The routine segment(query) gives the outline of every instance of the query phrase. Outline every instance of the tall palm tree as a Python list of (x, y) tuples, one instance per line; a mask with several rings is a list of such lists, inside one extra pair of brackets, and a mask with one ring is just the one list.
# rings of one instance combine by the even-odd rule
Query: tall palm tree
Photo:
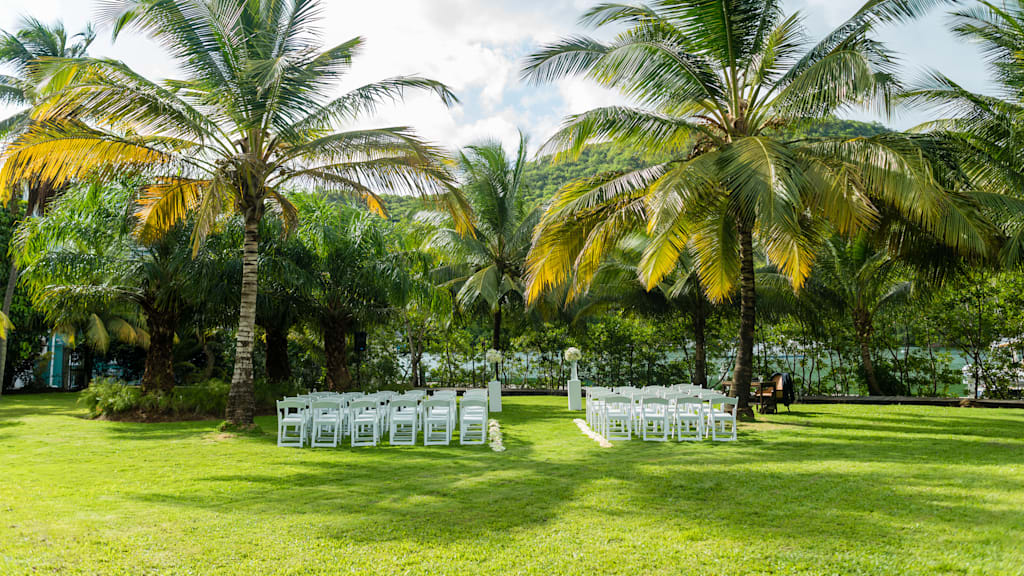
[(1024, 3), (1020, 0), (1004, 0), (997, 2), (981, 0), (952, 13), (952, 30), (957, 36), (977, 44), (984, 55), (996, 89), (990, 94), (973, 93), (939, 71), (930, 71), (902, 97), (910, 104), (939, 112), (942, 117), (919, 126), (915, 130), (943, 138), (953, 143), (966, 172), (993, 192), (989, 208), (1000, 222), (1006, 237), (1001, 254), (1002, 264), (1018, 264), (1024, 260), (1024, 220), (1021, 216), (1020, 190), (1024, 188), (1024, 59)]
[[(422, 77), (397, 77), (365, 85), (331, 101), (328, 96), (364, 43), (357, 37), (324, 50), (317, 41), (321, 4), (315, 0), (112, 0), (103, 4), (102, 19), (113, 27), (115, 37), (127, 28), (141, 31), (166, 46), (185, 78), (154, 83), (118, 61), (86, 58), (59, 59), (45, 69), (53, 78), (68, 77), (72, 84), (37, 105), (32, 112), (36, 124), (8, 148), (0, 180), (2, 190), (26, 173), (39, 172), (49, 178), (75, 179), (94, 172), (104, 177), (142, 171), (150, 178), (140, 212), (143, 238), (160, 234), (192, 212), (196, 213), (193, 241), (196, 249), (223, 213), (235, 211), (244, 221), (243, 270), (234, 368), (226, 415), (229, 425), (251, 427), (254, 408), (252, 362), (257, 293), (259, 224), (269, 202), (278, 205), (289, 222), (295, 219), (296, 210), (282, 194), (289, 186), (323, 187), (362, 198), (376, 211), (381, 211), (377, 190), (408, 190), (446, 198), (452, 187), (439, 150), (403, 127), (338, 131), (340, 125), (357, 121), (383, 103), (401, 99), (408, 90), (432, 90), (447, 104), (456, 100), (445, 85)], [(73, 120), (60, 120), (71, 110), (81, 115)]]
[(791, 138), (785, 134), (858, 105), (873, 105), (887, 111), (899, 90), (892, 56), (870, 35), (876, 24), (913, 18), (941, 0), (870, 0), (848, 20), (814, 44), (807, 42), (799, 14), (785, 16), (779, 0), (658, 0), (644, 5), (600, 4), (581, 16), (584, 24), (621, 30), (609, 43), (578, 35), (545, 47), (529, 58), (523, 74), (535, 83), (579, 75), (623, 93), (633, 105), (605, 107), (572, 116), (544, 147), (558, 158), (575, 155), (590, 143), (613, 141), (647, 155), (668, 155), (671, 159), (632, 172), (605, 174), (564, 187), (556, 196), (538, 228), (529, 260), (529, 299), (533, 299), (570, 273), (590, 277), (617, 238), (641, 228), (652, 236), (637, 273), (650, 290), (675, 268), (681, 254), (692, 250), (705, 293), (712, 302), (729, 298), (738, 282), (741, 318), (733, 379), (741, 410), (750, 415), (748, 396), (752, 373), (755, 318), (755, 243), (800, 289), (828, 224), (845, 234), (877, 226), (883, 213), (903, 220), (965, 253), (986, 252), (990, 226), (979, 221), (977, 201), (963, 191), (950, 192), (929, 158), (940, 151), (933, 139), (893, 133), (867, 138)]
[(850, 240), (836, 235), (826, 241), (822, 252), (809, 278), (803, 295), (813, 301), (820, 312), (829, 311), (850, 322), (854, 330), (854, 336), (860, 351), (861, 365), (870, 395), (883, 395), (878, 382), (872, 356), (872, 340), (875, 328), (874, 317), (883, 308), (908, 297), (915, 286), (907, 267), (899, 263), (886, 248), (873, 245), (867, 234), (860, 234)]
[(459, 289), (456, 296), (459, 305), (465, 308), (485, 306), (492, 319), (492, 349), (502, 350), (502, 316), (504, 307), (521, 301), (524, 288), (525, 263), (534, 229), (542, 213), (539, 207), (526, 206), (523, 173), (527, 160), (527, 143), (522, 133), (515, 157), (510, 158), (500, 143), (488, 142), (469, 147), (459, 156), (459, 167), (463, 182), (463, 190), (473, 210), (474, 216), (470, 233), (466, 234), (454, 226), (441, 226), (425, 243), (426, 248), (439, 254), (443, 263), (437, 274), (448, 284)]
[[(0, 31), (0, 63), (13, 69), (14, 75), (0, 75), (0, 103), (15, 107), (17, 111), (0, 121), (0, 141), (23, 134), (31, 124), (29, 109), (42, 100), (47, 91), (55, 88), (45, 84), (39, 74), (38, 65), (42, 59), (64, 57), (72, 58), (84, 56), (96, 35), (89, 24), (82, 32), (70, 36), (61, 22), (47, 25), (34, 18), (27, 17), (22, 20), (14, 32)], [(26, 212), (30, 216), (42, 212), (48, 201), (58, 192), (54, 184), (29, 173), (24, 180), (18, 183), (25, 193), (27, 203)], [(13, 298), (19, 275), (18, 270), (12, 260), (2, 306), (2, 313), (5, 318), (9, 316)], [(3, 381), (6, 365), (8, 343), (5, 337), (0, 343), (0, 382)]]

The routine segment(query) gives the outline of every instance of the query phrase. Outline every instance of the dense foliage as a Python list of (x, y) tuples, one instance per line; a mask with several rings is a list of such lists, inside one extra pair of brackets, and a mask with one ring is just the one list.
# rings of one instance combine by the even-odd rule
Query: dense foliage
[[(1024, 275), (1019, 268), (1024, 225), (1016, 108), (1016, 61), (1010, 58), (1024, 10), (959, 12), (956, 31), (991, 44), (988, 54), (1009, 101), (969, 94), (937, 76), (909, 90), (893, 73), (891, 55), (871, 35), (876, 24), (908, 19), (935, 2), (873, 1), (830, 35), (812, 44), (776, 1), (732, 2), (716, 17), (695, 0), (644, 7), (599, 6), (584, 14), (584, 24), (613, 27), (618, 36), (606, 43), (576, 36), (543, 48), (526, 62), (525, 76), (537, 82), (578, 75), (624, 92), (637, 106), (601, 108), (571, 117), (531, 160), (524, 138), (514, 150), (488, 140), (448, 154), (403, 127), (341, 130), (410, 90), (429, 90), (450, 104), (455, 98), (443, 84), (417, 77), (388, 78), (329, 101), (325, 92), (358, 54), (359, 38), (323, 51), (312, 34), (316, 2), (228, 0), (201, 14), (174, 10), (178, 3), (131, 0), (105, 16), (118, 29), (139, 29), (164, 43), (184, 63), (185, 80), (161, 84), (136, 75), (119, 63), (84, 56), (92, 33), (68, 39), (62, 28), (27, 22), (28, 35), (61, 39), (62, 55), (34, 60), (19, 81), (24, 110), (4, 152), (0, 181), (11, 201), (0, 222), (12, 303), (11, 364), (3, 383), (41, 382), (46, 340), (58, 333), (72, 351), (69, 367), (83, 383), (97, 379), (87, 399), (94, 414), (205, 416), (225, 410), (231, 423), (244, 425), (279, 397), (303, 390), (482, 385), (494, 375), (484, 356), (489, 347), (506, 352), (497, 374), (506, 386), (557, 388), (568, 378), (562, 351), (573, 345), (584, 351), (579, 375), (590, 384), (671, 384), (686, 380), (710, 387), (791, 372), (801, 394), (1020, 395), (1024, 378)], [(870, 101), (884, 108), (945, 102), (956, 116), (907, 134), (835, 116)], [(26, 208), (17, 191), (35, 183), (39, 199)], [(276, 57), (291, 65), (271, 75)], [(142, 386), (120, 389), (112, 378)]]

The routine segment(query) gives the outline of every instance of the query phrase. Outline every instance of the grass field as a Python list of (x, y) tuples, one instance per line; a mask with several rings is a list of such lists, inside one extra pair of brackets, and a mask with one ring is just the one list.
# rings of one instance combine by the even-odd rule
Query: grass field
[(217, 423), (137, 424), (89, 421), (71, 395), (9, 396), (0, 400), (0, 574), (667, 574), (1021, 574), (1024, 569), (1024, 412), (920, 407), (802, 406), (742, 427), (739, 443), (661, 444), (634, 441), (603, 449), (580, 433), (560, 398), (509, 397), (500, 419), (508, 451), (496, 454), (487, 447), (424, 447), (298, 450), (275, 447), (273, 418), (260, 419), (265, 435), (230, 437), (216, 432)]

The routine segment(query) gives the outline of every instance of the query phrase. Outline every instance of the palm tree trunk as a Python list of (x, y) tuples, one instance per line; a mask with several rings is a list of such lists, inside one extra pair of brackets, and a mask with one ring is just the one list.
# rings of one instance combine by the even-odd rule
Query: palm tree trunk
[(693, 321), (695, 348), (695, 356), (694, 361), (695, 367), (693, 383), (702, 388), (707, 388), (706, 333), (706, 311), (703, 299), (699, 299), (693, 313)]
[(171, 315), (147, 313), (147, 323), (150, 333), (150, 345), (146, 355), (145, 368), (141, 383), (143, 393), (147, 394), (155, 392), (168, 392), (173, 389), (175, 382), (173, 367), (173, 350), (175, 321)]
[(739, 339), (733, 378), (733, 385), (730, 393), (738, 399), (737, 413), (749, 417), (754, 417), (749, 404), (749, 399), (753, 368), (753, 350), (755, 335), (755, 302), (756, 298), (752, 231), (749, 227), (741, 225), (739, 229), (741, 268), (740, 269), (740, 316)]
[(267, 378), (270, 382), (277, 383), (285, 382), (291, 378), (291, 368), (288, 353), (288, 328), (272, 327), (266, 330), (266, 353), (265, 366)]
[(235, 363), (226, 412), (226, 418), (229, 425), (246, 428), (252, 427), (255, 408), (252, 361), (258, 287), (258, 259), (259, 237), (258, 233), (259, 221), (255, 215), (247, 214), (245, 223), (241, 295), (238, 328), (236, 338)]
[(499, 351), (501, 350), (501, 329), (502, 313), (500, 301), (499, 303), (493, 317), (493, 325), (492, 348)]
[[(15, 263), (12, 261), (9, 271), (8, 280), (3, 301), (2, 309), (4, 317), (9, 318), (12, 302), (18, 279), (19, 271)], [(3, 385), (5, 381), (8, 343), (11, 334), (7, 333), (6, 338), (0, 339), (0, 395), (2, 395)]]
[(325, 358), (326, 383), (329, 390), (343, 392), (351, 389), (353, 383), (351, 375), (347, 365), (347, 327), (344, 323), (331, 319), (324, 319), (322, 323)]
[(419, 334), (414, 332), (413, 325), (406, 314), (405, 322), (410, 354), (410, 366), (411, 376), (410, 383), (411, 387), (416, 388), (421, 385), (419, 375), (422, 353), (420, 342)]
[(873, 323), (871, 317), (867, 313), (860, 311), (855, 311), (854, 316), (855, 332), (860, 351), (862, 368), (864, 372), (870, 396), (881, 396), (882, 392), (878, 383), (871, 353), (871, 343), (873, 328)]

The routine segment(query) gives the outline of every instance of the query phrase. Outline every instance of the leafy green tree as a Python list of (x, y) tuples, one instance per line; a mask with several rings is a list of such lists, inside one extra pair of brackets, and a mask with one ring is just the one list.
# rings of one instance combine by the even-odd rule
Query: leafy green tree
[(637, 105), (606, 107), (571, 116), (543, 149), (557, 158), (574, 156), (591, 143), (614, 142), (645, 155), (666, 155), (671, 159), (633, 171), (604, 174), (562, 188), (540, 223), (529, 261), (529, 297), (531, 301), (572, 272), (589, 277), (617, 238), (641, 228), (652, 236), (638, 270), (647, 288), (653, 288), (675, 269), (681, 254), (691, 250), (706, 296), (714, 302), (729, 298), (738, 285), (741, 309), (734, 377), (741, 410), (747, 413), (755, 334), (755, 244), (800, 289), (830, 225), (844, 234), (877, 227), (884, 218), (905, 222), (964, 253), (985, 254), (992, 227), (978, 219), (977, 200), (965, 192), (949, 193), (945, 173), (931, 161), (941, 155), (935, 139), (893, 133), (850, 139), (827, 136), (792, 139), (785, 134), (855, 106), (874, 105), (886, 111), (901, 89), (890, 54), (871, 34), (877, 24), (914, 18), (940, 0), (870, 0), (847, 21), (815, 43), (807, 43), (799, 15), (784, 15), (781, 0), (661, 0), (642, 5), (600, 4), (584, 13), (581, 23), (619, 31), (609, 43), (580, 35), (546, 46), (529, 58), (523, 74), (535, 83), (580, 76), (623, 93)]
[(194, 259), (189, 240), (190, 229), (183, 225), (176, 226), (163, 235), (147, 241), (140, 241), (134, 233), (139, 221), (133, 216), (138, 193), (132, 187), (120, 186), (83, 185), (70, 189), (52, 203), (45, 216), (26, 221), (18, 232), (16, 247), (25, 282), (31, 287), (33, 305), (44, 312), (51, 324), (72, 337), (81, 332), (91, 346), (103, 352), (114, 339), (147, 348), (142, 385), (144, 393), (170, 390), (175, 384), (173, 355), (176, 333), (190, 303), (202, 303), (212, 297), (222, 278), (214, 262), (202, 251)]
[[(90, 25), (82, 32), (70, 36), (61, 22), (47, 25), (34, 18), (23, 18), (14, 32), (0, 31), (0, 63), (14, 69), (14, 75), (0, 75), (0, 103), (15, 107), (17, 111), (0, 121), (0, 139), (9, 139), (24, 133), (33, 124), (29, 112), (31, 107), (43, 101), (47, 93), (59, 86), (58, 82), (46, 83), (39, 73), (39, 65), (42, 59), (67, 57), (72, 58), (84, 56), (95, 35)], [(42, 212), (49, 200), (55, 196), (59, 187), (38, 173), (27, 173), (20, 181), (10, 183), (21, 188), (26, 200), (26, 214), (31, 216)], [(12, 261), (8, 274), (2, 309), (3, 318), (9, 317), (19, 274)], [(7, 362), (8, 341), (5, 337), (0, 343), (0, 380), (4, 379)], [(11, 191), (0, 193), (4, 199), (10, 198)], [(18, 202), (12, 205), (17, 213)]]
[(522, 302), (525, 261), (530, 248), (533, 231), (542, 213), (539, 207), (528, 207), (525, 202), (526, 191), (522, 181), (527, 151), (525, 138), (521, 135), (518, 149), (514, 158), (509, 157), (499, 142), (490, 142), (470, 147), (460, 155), (459, 166), (463, 181), (463, 189), (474, 215), (469, 233), (464, 233), (455, 226), (443, 225), (426, 241), (425, 248), (440, 255), (443, 265), (436, 273), (445, 283), (458, 289), (456, 302), (465, 309), (481, 306), (485, 307), (493, 322), (491, 345), (496, 350), (502, 350), (502, 316), (504, 307)]
[(31, 115), (38, 122), (9, 146), (0, 179), (0, 188), (5, 189), (28, 173), (63, 181), (95, 173), (105, 176), (144, 172), (148, 177), (141, 217), (143, 237), (150, 238), (167, 231), (194, 211), (193, 239), (196, 249), (223, 213), (240, 213), (244, 223), (243, 263), (234, 370), (226, 415), (229, 425), (252, 426), (254, 407), (252, 360), (258, 287), (259, 224), (269, 203), (278, 205), (287, 220), (294, 220), (296, 209), (282, 194), (289, 186), (304, 185), (327, 188), (362, 198), (379, 211), (378, 190), (410, 190), (439, 196), (450, 191), (449, 175), (437, 150), (404, 127), (336, 131), (339, 125), (358, 121), (383, 103), (400, 99), (409, 90), (431, 90), (447, 104), (456, 99), (441, 83), (419, 77), (396, 77), (359, 87), (331, 101), (332, 88), (348, 69), (364, 42), (358, 37), (323, 50), (317, 41), (321, 4), (315, 0), (232, 0), (196, 3), (186, 0), (126, 0), (106, 4), (101, 17), (117, 35), (129, 28), (145, 33), (166, 47), (185, 77), (157, 84), (117, 60), (85, 58), (62, 58), (45, 67), (50, 76), (70, 78), (70, 85), (35, 106)]

